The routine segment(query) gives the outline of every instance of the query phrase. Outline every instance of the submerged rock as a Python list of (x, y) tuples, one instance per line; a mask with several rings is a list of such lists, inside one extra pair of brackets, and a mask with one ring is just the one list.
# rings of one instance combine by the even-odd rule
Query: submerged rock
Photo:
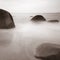
[(45, 60), (60, 60), (60, 45), (54, 44), (52, 44), (48, 43), (50, 44), (46, 43), (44, 44), (43, 44), (37, 47), (36, 52), (35, 58)]
[(50, 20), (47, 22), (53, 22), (51, 23), (59, 22), (59, 20)]
[(43, 21), (46, 21), (46, 19), (41, 15), (37, 15), (35, 16), (30, 20), (32, 21), (37, 22), (41, 21), (39, 22)]
[(7, 11), (2, 9), (0, 9), (0, 29), (8, 29), (16, 27), (15, 26), (12, 15)]

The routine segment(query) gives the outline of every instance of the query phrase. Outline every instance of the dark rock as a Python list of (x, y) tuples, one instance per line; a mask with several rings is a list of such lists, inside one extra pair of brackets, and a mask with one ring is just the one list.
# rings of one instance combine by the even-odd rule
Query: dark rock
[(44, 60), (60, 60), (60, 51), (58, 54), (45, 57), (36, 57), (36, 58)]
[(37, 15), (35, 16), (30, 20), (32, 21), (37, 22), (41, 21), (39, 22), (43, 21), (46, 21), (46, 19), (41, 15)]
[(7, 11), (2, 9), (0, 9), (0, 29), (8, 29), (16, 27), (15, 26), (12, 15)]
[(60, 45), (54, 44), (46, 43), (44, 44), (43, 44), (37, 47), (36, 52), (35, 58), (45, 60), (60, 60)]
[(59, 22), (59, 20), (50, 20), (47, 22), (53, 22), (51, 23)]

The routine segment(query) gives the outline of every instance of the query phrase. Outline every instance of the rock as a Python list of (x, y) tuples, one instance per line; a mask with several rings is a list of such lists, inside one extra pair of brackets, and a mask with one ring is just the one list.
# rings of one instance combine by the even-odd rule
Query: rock
[(38, 59), (47, 60), (60, 60), (60, 51), (58, 54), (45, 57), (41, 57)]
[(39, 22), (43, 21), (46, 21), (46, 19), (41, 15), (37, 15), (35, 16), (30, 20), (32, 21), (37, 22), (41, 21)]
[(47, 22), (53, 22), (51, 23), (59, 22), (59, 20), (50, 20)]
[(12, 15), (7, 11), (2, 9), (0, 9), (0, 29), (8, 29), (16, 27), (15, 26)]
[(46, 44), (43, 44), (37, 47), (36, 52), (35, 58), (45, 60), (60, 60), (60, 45), (48, 43), (44, 43)]

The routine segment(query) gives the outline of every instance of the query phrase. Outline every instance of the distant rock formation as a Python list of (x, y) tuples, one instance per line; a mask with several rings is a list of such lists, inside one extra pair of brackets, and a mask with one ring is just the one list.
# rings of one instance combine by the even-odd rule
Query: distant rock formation
[(48, 43), (44, 43), (46, 44), (43, 44), (37, 47), (36, 52), (35, 58), (37, 59), (48, 60), (60, 60), (60, 45)]
[(8, 29), (16, 27), (15, 26), (12, 15), (7, 11), (2, 9), (0, 9), (0, 29)]
[(46, 19), (41, 15), (37, 15), (35, 16), (30, 20), (34, 22), (40, 22), (38, 21), (42, 22), (40, 21), (46, 21)]
[(59, 22), (59, 20), (50, 20), (47, 22), (53, 22), (51, 23)]

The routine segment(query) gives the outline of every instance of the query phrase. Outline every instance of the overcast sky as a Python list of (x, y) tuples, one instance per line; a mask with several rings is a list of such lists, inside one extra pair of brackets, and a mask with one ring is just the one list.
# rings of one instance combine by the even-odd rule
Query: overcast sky
[(11, 12), (15, 12), (28, 13), (36, 13), (39, 12), (37, 13), (42, 13), (46, 12), (44, 13), (53, 12), (60, 12), (60, 0), (0, 0), (0, 8), (3, 9), (7, 10)]

